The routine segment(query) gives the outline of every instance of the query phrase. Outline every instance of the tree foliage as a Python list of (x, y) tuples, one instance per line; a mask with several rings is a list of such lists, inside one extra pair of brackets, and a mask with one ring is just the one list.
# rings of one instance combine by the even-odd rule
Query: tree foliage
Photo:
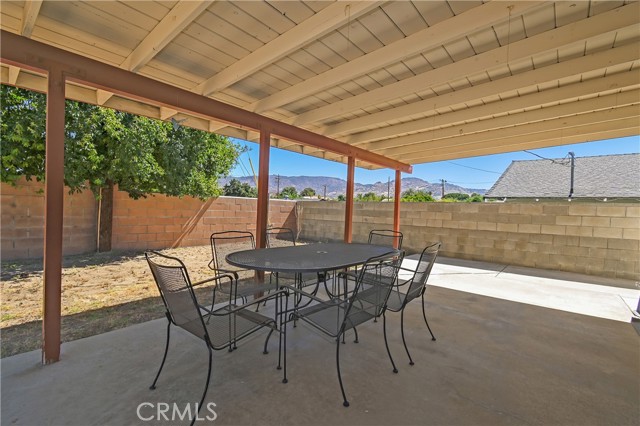
[(401, 201), (406, 202), (433, 202), (434, 200), (430, 192), (422, 190), (408, 189), (407, 191), (403, 192), (401, 197)]
[(242, 183), (237, 179), (233, 179), (224, 186), (223, 190), (223, 194), (227, 196), (248, 197), (257, 198), (257, 189), (251, 186), (247, 183)]
[(339, 194), (337, 197), (337, 201), (346, 201), (346, 198), (344, 194)]
[[(201, 198), (216, 196), (221, 193), (217, 178), (227, 175), (242, 152), (241, 148), (224, 137), (182, 126), (175, 128), (169, 123), (73, 101), (67, 101), (65, 108), (65, 183), (73, 193), (89, 188), (97, 194), (97, 189), (115, 184), (135, 199), (155, 192), (175, 196), (189, 195)], [(45, 139), (46, 97), (42, 94), (2, 85), (1, 90), (2, 102), (0, 135), (1, 141), (1, 181), (14, 184), (22, 176), (31, 179), (43, 180), (45, 176)]]
[(470, 198), (468, 194), (462, 193), (446, 193), (442, 198), (443, 200), (448, 199), (446, 200), (462, 201), (466, 201)]
[(309, 187), (306, 188), (305, 188), (300, 192), (300, 196), (303, 197), (312, 197), (316, 195), (316, 191), (313, 189)]
[(295, 199), (299, 198), (298, 193), (294, 186), (289, 186), (282, 189), (279, 195), (279, 198), (286, 199)]
[(385, 196), (378, 195), (373, 192), (369, 192), (367, 193), (361, 194), (357, 194), (354, 200), (356, 201), (373, 202), (379, 202), (383, 200)]

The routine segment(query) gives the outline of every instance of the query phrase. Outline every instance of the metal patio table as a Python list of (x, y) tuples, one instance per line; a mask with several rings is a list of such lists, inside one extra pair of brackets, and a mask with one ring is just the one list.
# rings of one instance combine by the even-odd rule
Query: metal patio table
[(399, 250), (386, 246), (355, 243), (333, 242), (329, 243), (317, 243), (304, 245), (247, 250), (230, 253), (226, 256), (226, 260), (229, 264), (239, 267), (259, 271), (297, 273), (322, 272), (333, 271), (363, 264), (370, 258), (390, 254), (400, 254)]

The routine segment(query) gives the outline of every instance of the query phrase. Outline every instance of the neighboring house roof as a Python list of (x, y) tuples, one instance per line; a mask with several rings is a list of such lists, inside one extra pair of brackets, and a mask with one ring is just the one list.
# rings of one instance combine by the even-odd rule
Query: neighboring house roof
[[(640, 154), (609, 155), (575, 158), (573, 198), (598, 198), (602, 197), (617, 198), (640, 198)], [(568, 198), (570, 191), (571, 161), (569, 157), (565, 159), (514, 161), (484, 196), (492, 198)]]

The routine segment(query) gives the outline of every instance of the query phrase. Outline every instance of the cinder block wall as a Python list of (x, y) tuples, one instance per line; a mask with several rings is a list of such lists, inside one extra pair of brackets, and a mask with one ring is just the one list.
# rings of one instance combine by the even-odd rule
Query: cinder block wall
[[(256, 213), (256, 199), (228, 197), (221, 197), (204, 201), (191, 197), (176, 198), (159, 195), (137, 200), (131, 199), (125, 192), (115, 191), (114, 200), (112, 250), (141, 250), (183, 246), (208, 245), (211, 232), (233, 229), (255, 231)], [(22, 181), (16, 188), (3, 183), (0, 188), (2, 221), (0, 233), (1, 255), (3, 261), (43, 257), (44, 231), (44, 196), (42, 183)], [(91, 192), (86, 191), (80, 194), (68, 195), (65, 191), (63, 249), (65, 255), (91, 252), (96, 250), (97, 203)], [(270, 200), (270, 212), (269, 223), (273, 226), (285, 226), (296, 230), (295, 201)]]
[[(0, 188), (1, 196), (0, 208), (1, 212), (0, 233), (1, 255), (3, 261), (16, 259), (35, 258), (43, 258), (44, 230), (44, 185), (39, 182), (22, 180), (17, 187), (2, 183)], [(64, 254), (77, 254), (86, 252), (96, 248), (96, 202), (91, 192), (71, 195), (65, 190), (64, 200), (63, 237)]]
[[(114, 198), (114, 208), (112, 249), (155, 249), (184, 246), (208, 245), (210, 233), (227, 230), (247, 230), (255, 233), (257, 200), (252, 198), (221, 197), (204, 201), (191, 197), (178, 198), (159, 195), (138, 200), (132, 200), (125, 192), (118, 192)], [(295, 201), (270, 200), (270, 210), (269, 223), (275, 227), (285, 226), (296, 230)]]
[[(583, 203), (524, 202), (520, 203), (401, 203), (401, 230), (404, 234), (403, 248), (412, 251), (419, 251), (430, 241), (441, 240), (443, 256), (541, 268), (636, 280), (640, 280), (640, 205), (603, 202)], [(344, 202), (301, 202), (300, 222), (302, 238), (321, 240), (342, 240), (344, 230)], [(391, 229), (393, 225), (393, 205), (389, 203), (354, 203), (353, 241), (366, 242), (370, 229)]]

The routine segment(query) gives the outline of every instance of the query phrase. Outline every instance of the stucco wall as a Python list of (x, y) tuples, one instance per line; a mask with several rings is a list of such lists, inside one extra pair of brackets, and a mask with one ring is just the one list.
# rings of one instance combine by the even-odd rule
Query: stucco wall
[[(159, 195), (137, 200), (131, 199), (125, 192), (115, 191), (114, 198), (112, 246), (113, 250), (141, 250), (183, 246), (208, 245), (211, 232), (233, 229), (255, 231), (256, 213), (256, 199), (228, 197), (221, 197), (204, 201), (191, 197), (176, 198)], [(43, 257), (44, 229), (44, 196), (42, 183), (22, 181), (16, 188), (3, 183), (0, 188), (1, 196), (0, 208), (2, 216), (0, 226), (1, 257), (3, 261), (19, 259)], [(66, 190), (64, 208), (63, 251), (65, 255), (92, 252), (96, 247), (96, 202), (91, 192), (69, 195)], [(271, 200), (269, 223), (275, 226), (285, 226), (296, 229), (295, 202), (283, 200)]]
[[(636, 280), (640, 280), (640, 206), (635, 204), (603, 203), (534, 202), (522, 203), (401, 203), (401, 230), (404, 235), (403, 249), (419, 251), (430, 241), (442, 241), (442, 256), (574, 272)], [(341, 240), (343, 236), (345, 202), (301, 202), (300, 222), (302, 238), (322, 240)], [(393, 225), (393, 205), (389, 203), (354, 203), (353, 240), (365, 242), (371, 229), (391, 229)]]

